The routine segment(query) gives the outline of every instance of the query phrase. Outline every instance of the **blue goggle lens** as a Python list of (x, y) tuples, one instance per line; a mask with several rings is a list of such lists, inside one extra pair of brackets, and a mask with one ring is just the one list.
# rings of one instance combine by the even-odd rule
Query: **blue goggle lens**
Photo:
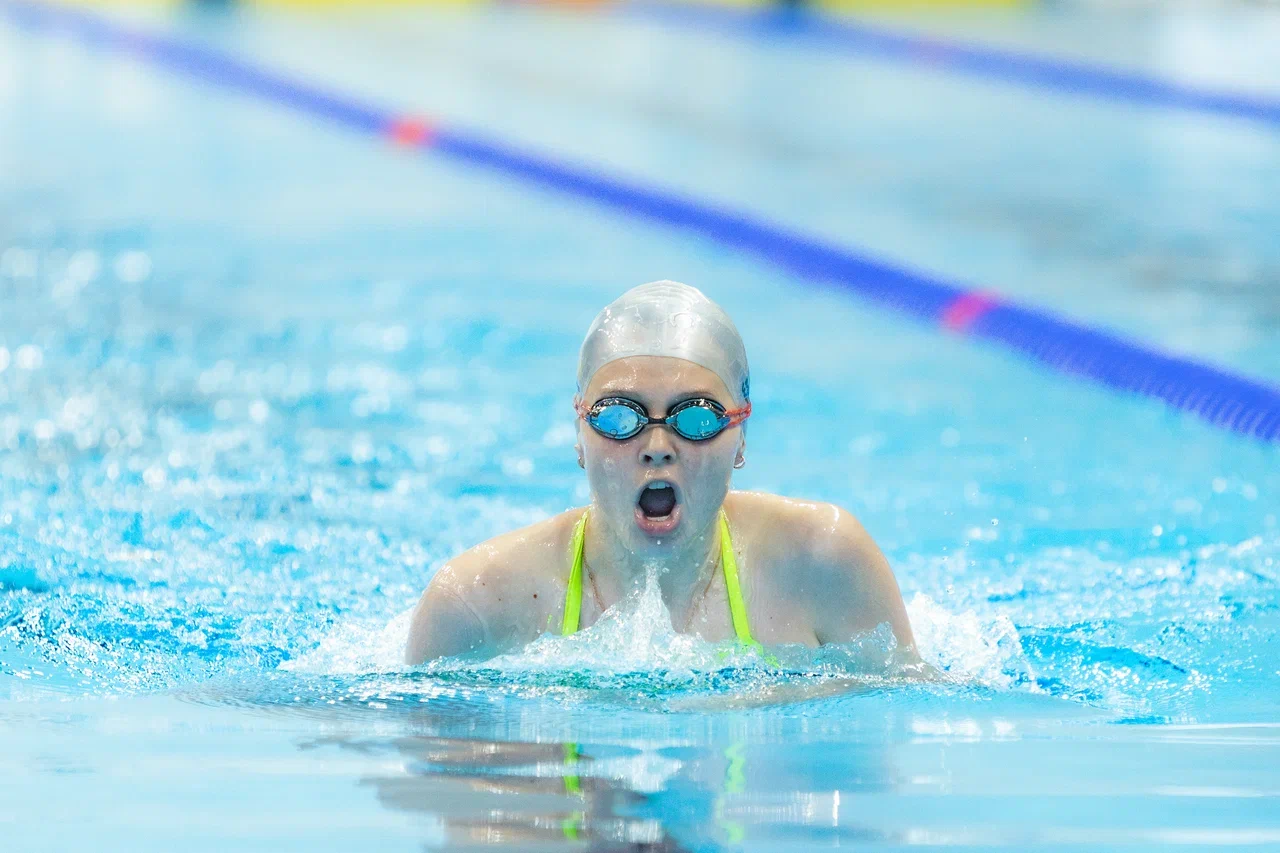
[(679, 435), (691, 440), (704, 440), (712, 437), (721, 431), (722, 427), (720, 415), (708, 407), (700, 405), (693, 405), (682, 409), (674, 414), (672, 426)]
[(644, 425), (641, 415), (630, 407), (619, 404), (613, 404), (602, 407), (592, 413), (590, 420), (591, 426), (609, 438), (624, 439), (636, 435)]

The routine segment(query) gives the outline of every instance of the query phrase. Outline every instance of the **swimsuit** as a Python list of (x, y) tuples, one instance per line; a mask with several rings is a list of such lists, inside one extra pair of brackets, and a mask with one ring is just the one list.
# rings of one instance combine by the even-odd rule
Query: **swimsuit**
[[(726, 515), (722, 509), (719, 515), (721, 562), (735, 636), (740, 645), (757, 649), (762, 648), (750, 632), (747, 612), (740, 588), (736, 558), (734, 554)], [(588, 513), (584, 512), (573, 529), (571, 548), (572, 560), (564, 607), (561, 633), (566, 636), (574, 633), (579, 629), (581, 605), (583, 593), (583, 560), (586, 524)]]

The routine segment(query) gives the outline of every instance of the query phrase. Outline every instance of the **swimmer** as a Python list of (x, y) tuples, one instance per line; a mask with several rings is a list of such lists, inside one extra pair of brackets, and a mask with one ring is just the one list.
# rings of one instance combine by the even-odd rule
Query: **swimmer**
[(665, 280), (635, 287), (601, 311), (591, 326), (580, 351), (576, 394), (578, 464), (586, 470), (591, 503), (485, 542), (451, 560), (434, 576), (413, 613), (405, 656), (409, 665), (446, 656), (485, 658), (522, 647), (548, 631), (569, 634), (588, 627), (644, 583), (650, 567), (661, 566), (657, 583), (675, 629), (711, 642), (732, 641), (751, 647), (799, 644), (812, 647), (849, 641), (887, 623), (902, 651), (914, 658), (914, 639), (897, 582), (879, 548), (854, 516), (834, 505), (729, 489), (732, 471), (745, 463), (747, 421), (751, 413), (749, 373), (743, 341), (726, 313), (694, 287)]

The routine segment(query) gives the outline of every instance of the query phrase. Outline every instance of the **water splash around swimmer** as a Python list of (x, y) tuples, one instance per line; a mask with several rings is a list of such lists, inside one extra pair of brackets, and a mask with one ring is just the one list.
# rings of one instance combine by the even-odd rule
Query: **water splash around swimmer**
[(662, 598), (660, 580), (664, 568), (653, 562), (646, 564), (643, 579), (616, 605), (608, 609), (595, 624), (569, 636), (546, 634), (519, 652), (501, 656), (489, 662), (489, 666), (514, 672), (557, 669), (591, 670), (602, 674), (648, 670), (692, 671), (722, 668), (724, 645), (709, 643), (693, 635), (676, 632), (670, 612)]
[(788, 703), (911, 683), (929, 669), (912, 663), (913, 658), (900, 649), (888, 624), (850, 643), (828, 645), (817, 649), (799, 645), (775, 647), (765, 654), (732, 642), (711, 642), (676, 629), (661, 592), (662, 565), (650, 563), (633, 589), (589, 627), (568, 636), (548, 632), (520, 650), (479, 663), (453, 659), (430, 663), (420, 671), (452, 683), (479, 683), (527, 692), (554, 691), (565, 697), (636, 703), (665, 710), (711, 711), (766, 704)]

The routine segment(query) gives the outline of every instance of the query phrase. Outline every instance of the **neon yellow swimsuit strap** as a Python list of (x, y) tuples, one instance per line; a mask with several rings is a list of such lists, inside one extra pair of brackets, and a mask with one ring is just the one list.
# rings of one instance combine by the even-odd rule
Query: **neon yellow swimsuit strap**
[[(760, 648), (759, 644), (751, 634), (748, 616), (739, 581), (738, 568), (726, 515), (722, 510), (719, 517), (722, 568), (736, 639), (746, 646)], [(586, 523), (588, 513), (584, 512), (573, 528), (570, 550), (572, 556), (571, 569), (566, 591), (561, 630), (561, 635), (569, 635), (577, 632), (580, 622), (580, 614), (583, 591), (583, 561)]]
[(733, 549), (726, 513), (722, 509), (719, 518), (722, 569), (736, 638), (741, 644), (759, 649), (760, 645), (753, 637), (750, 630), (747, 611), (740, 587), (737, 562)]
[(565, 596), (561, 634), (566, 635), (576, 633), (579, 627), (583, 588), (583, 565), (585, 530), (588, 512), (584, 512), (581, 518), (577, 521), (573, 530), (570, 549), (572, 557), (571, 570)]

